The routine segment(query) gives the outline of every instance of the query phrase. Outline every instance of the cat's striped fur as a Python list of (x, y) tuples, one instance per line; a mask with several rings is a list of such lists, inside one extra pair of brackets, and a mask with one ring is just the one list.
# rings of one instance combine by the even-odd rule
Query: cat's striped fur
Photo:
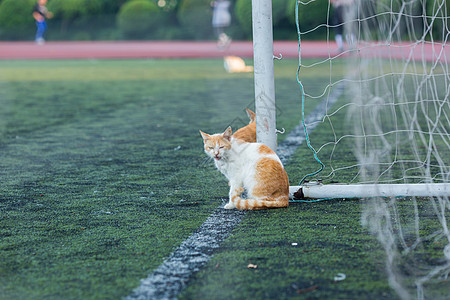
[[(210, 135), (200, 131), (204, 142), (204, 149), (207, 155), (214, 159), (216, 167), (228, 178), (230, 186), (229, 201), (225, 206), (226, 209), (236, 208), (242, 210), (250, 210), (271, 208), (286, 207), (289, 205), (289, 184), (287, 174), (278, 156), (268, 147), (259, 143), (248, 143), (231, 135), (232, 131), (229, 126), (224, 133)], [(245, 190), (247, 196), (245, 199), (241, 197)]]

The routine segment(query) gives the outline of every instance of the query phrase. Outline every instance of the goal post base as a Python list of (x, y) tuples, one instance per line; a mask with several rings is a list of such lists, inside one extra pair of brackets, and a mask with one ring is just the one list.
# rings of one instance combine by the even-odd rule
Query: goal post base
[(291, 200), (324, 199), (360, 198), (377, 197), (409, 197), (413, 196), (422, 197), (450, 197), (450, 183), (431, 183), (427, 184), (423, 183), (415, 184), (326, 184), (326, 185), (319, 182), (313, 182), (298, 186), (289, 186), (289, 197)]

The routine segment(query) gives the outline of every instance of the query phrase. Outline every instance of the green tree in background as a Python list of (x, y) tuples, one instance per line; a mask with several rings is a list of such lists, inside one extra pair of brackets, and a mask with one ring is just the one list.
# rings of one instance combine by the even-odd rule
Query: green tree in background
[[(445, 40), (448, 38), (444, 35), (448, 34), (450, 25), (450, 21), (448, 17), (450, 17), (450, 0), (444, 0), (446, 1), (438, 0), (430, 0), (426, 2), (426, 17), (424, 21), (425, 25), (431, 26), (431, 31), (432, 35), (435, 39), (437, 38), (440, 40)], [(437, 17), (433, 20), (434, 15)], [(447, 16), (447, 18), (444, 17)], [(430, 34), (427, 35), (430, 36)]]
[(33, 39), (36, 28), (34, 20), (32, 16), (32, 10), (36, 0), (4, 0), (0, 2), (0, 37), (11, 40)]
[(137, 39), (148, 38), (158, 25), (163, 24), (164, 18), (163, 14), (155, 3), (148, 0), (134, 0), (127, 2), (121, 7), (117, 17), (117, 22), (119, 30), (120, 30), (125, 38)]
[[(210, 40), (214, 38), (211, 22), (212, 17), (211, 0), (49, 0), (47, 7), (54, 14), (54, 18), (48, 22), (49, 26), (48, 34), (49, 40), (108, 40), (131, 39), (183, 39)], [(419, 0), (415, 1), (366, 0), (358, 2), (357, 9), (361, 27), (360, 38), (379, 39), (389, 38), (390, 32), (387, 26), (400, 17), (394, 39), (420, 39), (424, 33), (426, 38), (438, 41), (446, 40), (449, 26), (450, 0)], [(31, 13), (36, 0), (0, 0), (0, 40), (32, 40), (36, 28)], [(303, 40), (327, 39), (327, 33), (334, 31), (327, 27), (332, 10), (328, 0), (299, 1), (298, 17)], [(295, 14), (296, 0), (272, 0), (272, 15), (274, 39), (296, 39)], [(234, 40), (252, 39), (252, 0), (229, 0), (232, 4), (231, 8), (232, 20), (229, 33)], [(416, 36), (405, 36), (412, 33)], [(403, 15), (399, 14), (401, 8)]]
[[(252, 0), (237, 0), (235, 7), (235, 14), (242, 29), (246, 33), (248, 38), (251, 38), (252, 34)], [(276, 31), (276, 25), (280, 24), (285, 19), (286, 15), (286, 7), (289, 0), (272, 0), (272, 22), (274, 26), (274, 31)]]
[(86, 17), (100, 14), (102, 11), (102, 0), (53, 0), (49, 1), (47, 6), (49, 10), (53, 12), (55, 16), (55, 20), (61, 20), (61, 31), (66, 32), (69, 26), (76, 20), (80, 20), (82, 21), (86, 19)]
[(177, 15), (178, 20), (181, 26), (182, 34), (186, 40), (188, 38), (199, 39), (208, 39), (212, 37), (212, 29), (211, 20), (212, 16), (211, 7), (211, 0), (181, 0), (178, 8)]
[(107, 14), (116, 14), (119, 10), (122, 5), (128, 1), (129, 0), (100, 0), (100, 1), (102, 4), (102, 13)]
[(235, 5), (235, 14), (242, 29), (247, 35), (247, 36), (251, 36), (252, 32), (252, 9), (251, 4), (252, 0), (237, 0), (236, 4)]
[[(299, 24), (301, 32), (306, 32), (319, 26), (328, 24), (327, 13), (329, 5), (329, 0), (315, 0), (317, 1), (309, 2), (299, 3), (298, 10), (298, 16)], [(296, 14), (295, 16), (296, 1), (288, 1), (286, 8), (286, 14), (289, 20), (292, 25), (296, 23)], [(310, 33), (306, 38), (315, 39), (325, 39), (327, 34), (325, 25)]]

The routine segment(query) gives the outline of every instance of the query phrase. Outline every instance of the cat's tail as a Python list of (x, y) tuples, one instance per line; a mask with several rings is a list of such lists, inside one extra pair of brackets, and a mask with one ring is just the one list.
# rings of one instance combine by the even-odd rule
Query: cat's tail
[(263, 209), (276, 208), (289, 207), (289, 195), (281, 195), (276, 197), (270, 197), (259, 199), (244, 199), (239, 196), (234, 196), (225, 208), (236, 208), (240, 210), (254, 210)]

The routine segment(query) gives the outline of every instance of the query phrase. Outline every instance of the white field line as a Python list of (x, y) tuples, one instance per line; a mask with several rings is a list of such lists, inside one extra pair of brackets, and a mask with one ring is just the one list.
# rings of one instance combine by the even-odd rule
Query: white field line
[[(200, 227), (199, 229), (190, 236), (155, 270), (146, 278), (141, 280), (140, 286), (133, 290), (131, 294), (124, 299), (129, 300), (155, 300), (176, 299), (178, 294), (186, 287), (191, 276), (207, 263), (215, 250), (219, 248), (221, 243), (229, 236), (232, 231), (241, 221), (246, 212), (224, 209), (222, 204), (207, 219)], [(284, 141), (278, 145), (278, 153), (284, 165), (286, 164), (292, 155), (306, 138), (303, 127), (303, 124), (299, 124), (292, 132), (290, 132)], [(305, 122), (308, 126), (308, 130), (310, 133), (323, 118), (330, 107), (337, 101), (343, 90), (343, 86), (336, 86), (327, 99), (318, 104), (314, 110), (305, 118)]]

